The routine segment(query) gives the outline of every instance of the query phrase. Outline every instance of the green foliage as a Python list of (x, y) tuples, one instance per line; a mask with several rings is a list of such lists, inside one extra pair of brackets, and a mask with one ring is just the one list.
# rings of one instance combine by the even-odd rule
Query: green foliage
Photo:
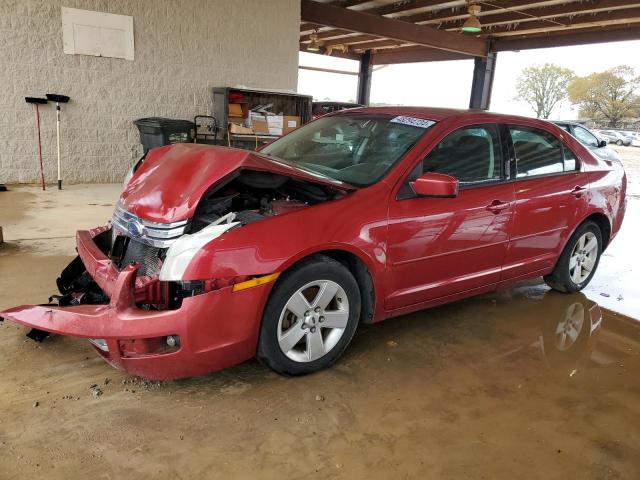
[(522, 72), (517, 81), (516, 87), (518, 95), (515, 100), (524, 100), (530, 105), (536, 114), (537, 118), (548, 118), (556, 105), (567, 97), (567, 87), (574, 77), (574, 73), (570, 70), (554, 64), (547, 63), (541, 66), (533, 66), (525, 68)]
[(640, 98), (637, 93), (640, 86), (640, 77), (635, 76), (634, 68), (624, 65), (601, 72), (582, 77), (575, 78), (568, 87), (569, 98), (572, 103), (579, 106), (581, 116), (598, 121), (605, 121), (615, 128), (624, 119), (640, 115)]

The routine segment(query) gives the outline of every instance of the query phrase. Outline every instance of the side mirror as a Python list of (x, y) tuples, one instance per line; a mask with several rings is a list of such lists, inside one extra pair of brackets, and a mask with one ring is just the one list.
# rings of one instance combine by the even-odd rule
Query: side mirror
[(459, 183), (457, 179), (449, 175), (436, 173), (425, 173), (409, 184), (418, 196), (429, 197), (437, 197), (452, 198), (458, 196), (458, 191)]
[(598, 143), (598, 147), (601, 148), (607, 146), (608, 142), (608, 141), (604, 139), (600, 139)]

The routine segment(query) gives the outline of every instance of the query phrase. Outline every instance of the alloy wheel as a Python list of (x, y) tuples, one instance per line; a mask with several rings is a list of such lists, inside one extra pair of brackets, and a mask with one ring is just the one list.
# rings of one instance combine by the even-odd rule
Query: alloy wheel
[(598, 239), (592, 232), (588, 232), (580, 236), (573, 249), (569, 261), (569, 274), (571, 279), (576, 285), (580, 285), (589, 277), (595, 266), (598, 254)]
[(290, 359), (297, 362), (310, 362), (321, 358), (334, 348), (342, 336), (349, 320), (349, 304), (347, 296), (343, 288), (336, 282), (329, 280), (317, 280), (304, 285), (290, 297), (280, 315), (277, 334), (278, 343), (282, 352)]

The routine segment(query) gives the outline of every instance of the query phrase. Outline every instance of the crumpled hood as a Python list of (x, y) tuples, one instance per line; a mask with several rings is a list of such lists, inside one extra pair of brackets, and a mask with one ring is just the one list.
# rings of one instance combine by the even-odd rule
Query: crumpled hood
[(150, 150), (141, 166), (137, 170), (121, 195), (120, 202), (126, 210), (146, 220), (164, 223), (169, 223), (188, 219), (192, 217), (203, 194), (215, 183), (238, 169), (247, 169), (271, 172), (327, 185), (346, 191), (354, 188), (336, 183), (270, 160), (264, 156), (251, 151), (206, 145), (190, 144), (174, 144)]

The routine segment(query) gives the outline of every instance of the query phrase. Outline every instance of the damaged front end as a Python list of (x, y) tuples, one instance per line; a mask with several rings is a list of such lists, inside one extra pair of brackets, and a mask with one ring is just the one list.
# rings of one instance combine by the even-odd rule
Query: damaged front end
[[(41, 341), (51, 333), (88, 339), (102, 357), (113, 366), (148, 379), (169, 379), (203, 374), (247, 360), (255, 354), (259, 324), (272, 282), (277, 278), (278, 272), (221, 277), (215, 275), (213, 266), (207, 267), (211, 274), (195, 280), (184, 275), (200, 249), (228, 231), (337, 198), (345, 192), (296, 177), (248, 168), (237, 168), (203, 189), (196, 201), (183, 195), (175, 197), (193, 206), (187, 218), (161, 214), (138, 216), (132, 204), (131, 186), (118, 203), (110, 224), (96, 229), (76, 232), (77, 256), (62, 272), (57, 280), (59, 294), (51, 297), (47, 305), (24, 305), (0, 312), (0, 317), (31, 327), (29, 338)], [(157, 202), (157, 211), (178, 211), (182, 204), (161, 201), (149, 194), (137, 196), (137, 202), (149, 208), (152, 201)], [(158, 221), (160, 216), (168, 222)], [(145, 187), (151, 182), (147, 177)]]

